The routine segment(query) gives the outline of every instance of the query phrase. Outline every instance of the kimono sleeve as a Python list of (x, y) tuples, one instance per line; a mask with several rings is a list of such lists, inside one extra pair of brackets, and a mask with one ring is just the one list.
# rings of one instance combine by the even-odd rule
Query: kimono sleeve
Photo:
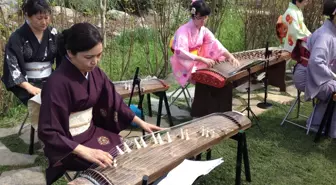
[(202, 50), (204, 50), (204, 52), (203, 52), (206, 58), (210, 58), (214, 60), (223, 61), (225, 60), (224, 52), (225, 53), (229, 51), (220, 43), (218, 39), (216, 39), (213, 33), (207, 28), (204, 29), (204, 34)]
[(24, 62), (22, 47), (19, 40), (20, 39), (18, 34), (14, 33), (9, 40), (9, 41), (6, 45), (5, 49), (4, 60), (3, 73), (2, 80), (4, 83), (7, 89), (9, 89), (26, 81), (25, 77), (25, 73), (23, 73), (21, 68), (19, 64), (25, 63)]
[(294, 41), (298, 40), (296, 39), (301, 39), (309, 35), (310, 35), (310, 32), (308, 30), (304, 31), (305, 26), (304, 23), (300, 24), (298, 20), (299, 19), (297, 15), (292, 12), (288, 12), (285, 16), (284, 18), (288, 25), (288, 39)]
[(204, 32), (204, 37), (203, 44), (216, 44), (218, 49), (223, 53), (228, 51), (219, 41), (219, 40), (215, 38), (214, 34), (207, 28), (204, 29), (205, 34)]
[(94, 107), (93, 111), (93, 115), (94, 123), (98, 126), (102, 128), (110, 131), (114, 133), (118, 133), (123, 130), (129, 127), (135, 116), (135, 115), (131, 110), (124, 102), (122, 97), (118, 93), (114, 85), (110, 80), (105, 74), (104, 72), (100, 71), (103, 82), (103, 86), (102, 91), (100, 94), (99, 99)]
[(177, 32), (174, 37), (173, 45), (174, 53), (178, 58), (186, 60), (194, 60), (196, 59), (196, 55), (189, 52), (189, 47), (188, 36), (185, 34), (181, 32)]
[(117, 113), (117, 119), (116, 117), (114, 118), (116, 123), (119, 124), (124, 125), (119, 127), (124, 128), (125, 128), (129, 126), (133, 120), (135, 116), (135, 113), (126, 105), (121, 96), (116, 90), (114, 85), (108, 78), (105, 82), (106, 85), (108, 89), (111, 89), (114, 99), (114, 108)]
[(69, 123), (70, 107), (71, 103), (70, 99), (70, 92), (68, 92), (66, 86), (60, 82), (65, 80), (55, 80), (56, 78), (52, 79), (48, 80), (43, 89), (41, 96), (42, 103), (40, 109), (39, 121), (38, 126), (38, 136), (45, 146), (45, 153), (52, 165), (66, 157), (68, 155), (77, 147), (78, 143), (72, 140), (71, 135), (69, 132)]
[(58, 32), (56, 28), (52, 27), (48, 28), (50, 29), (50, 33), (51, 33), (54, 40), (55, 40), (56, 54), (55, 61), (56, 59), (56, 67), (57, 69), (59, 65), (60, 65), (63, 58), (61, 54), (58, 50), (57, 43), (58, 36)]
[(329, 39), (320, 37), (321, 38), (316, 38), (316, 40), (314, 44), (311, 49), (311, 52), (308, 64), (308, 73), (310, 74), (310, 78), (315, 84), (320, 85), (321, 85), (328, 81), (332, 79), (334, 79), (334, 74), (328, 66), (328, 60), (330, 51), (329, 50), (329, 45), (330, 45), (328, 40), (332, 40), (333, 39)]

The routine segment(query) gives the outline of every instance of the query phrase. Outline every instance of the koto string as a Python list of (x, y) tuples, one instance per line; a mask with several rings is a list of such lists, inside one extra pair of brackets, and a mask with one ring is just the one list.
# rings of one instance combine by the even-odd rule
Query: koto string
[[(117, 146), (122, 149), (124, 148), (123, 146), (123, 142), (125, 142), (129, 145), (133, 144), (133, 149), (134, 149), (138, 150), (135, 148), (135, 144), (134, 141), (123, 140), (122, 143), (119, 144), (114, 147), (109, 151), (107, 152), (109, 153), (113, 156), (117, 156), (118, 154), (118, 150), (117, 152), (116, 146)], [(179, 130), (174, 129), (173, 132), (170, 133), (171, 137), (175, 137), (179, 136), (179, 133), (177, 132), (181, 131)], [(152, 137), (151, 134), (147, 134), (149, 135), (142, 136), (142, 138), (146, 141), (145, 137), (146, 138), (149, 137), (151, 138)], [(192, 134), (198, 133), (202, 130), (200, 128), (198, 131), (194, 132), (187, 133), (190, 135), (194, 135)], [(176, 125), (178, 126), (171, 127), (170, 129), (171, 131), (174, 127), (176, 128), (184, 126), (185, 125)], [(221, 128), (212, 128), (208, 130), (221, 130)], [(191, 127), (187, 128), (191, 130), (194, 130), (192, 129), (199, 125), (195, 125), (195, 126)], [(156, 132), (154, 133), (155, 137), (157, 137), (157, 133), (161, 133), (160, 132)], [(99, 166), (95, 164), (94, 164), (91, 166)], [(176, 132), (178, 133), (176, 134), (175, 134)], [(139, 138), (141, 138), (140, 137), (136, 137)], [(132, 147), (131, 145), (130, 147)], [(225, 131), (226, 133), (226, 130)]]
[[(99, 172), (106, 172), (103, 174), (108, 175), (114, 172), (114, 171), (106, 168)], [(173, 146), (178, 147), (179, 145), (183, 145), (188, 141), (184, 140), (179, 140), (183, 141), (176, 145), (176, 144)], [(105, 178), (98, 175), (95, 175), (93, 176), (99, 180), (101, 180)], [(141, 158), (147, 154), (144, 153), (142, 153), (138, 155), (137, 154), (137, 158)], [(127, 164), (131, 161), (134, 160), (130, 158), (125, 161), (123, 161), (123, 165), (124, 164), (128, 163)], [(202, 137), (200, 134), (196, 134), (196, 137), (190, 138), (193, 139), (198, 139)], [(155, 159), (159, 160), (159, 157), (155, 157), (157, 158), (152, 158), (152, 163), (155, 164)], [(165, 145), (162, 145), (163, 146), (160, 151), (165, 149), (169, 144)], [(162, 156), (161, 154), (160, 158), (165, 157), (170, 154), (167, 153), (163, 153), (167, 155)], [(148, 168), (148, 167), (152, 167), (152, 165), (149, 165), (147, 162), (147, 170)], [(194, 133), (190, 134), (190, 136), (194, 135), (195, 131)], [(194, 143), (194, 145), (196, 144), (197, 146), (197, 143)], [(158, 145), (158, 146), (162, 146), (160, 145)], [(157, 152), (161, 153), (158, 151), (157, 151)], [(187, 128), (190, 129), (192, 128)], [(135, 150), (134, 152), (136, 152)]]
[[(197, 134), (198, 133), (201, 131), (199, 130), (195, 131), (197, 132), (192, 132), (188, 133), (190, 137), (191, 136), (196, 135), (196, 137), (189, 139), (197, 139), (204, 136), (199, 135), (201, 134)], [(171, 136), (176, 139), (179, 134), (175, 134), (178, 133), (178, 130), (174, 130), (176, 131), (172, 132)], [(97, 178), (99, 180), (105, 179), (104, 178), (96, 174), (94, 174), (93, 173), (93, 177)], [(177, 145), (174, 146), (177, 146), (185, 144), (186, 140), (179, 139), (183, 141), (181, 142)], [(198, 126), (196, 123), (193, 127), (188, 128), (189, 131), (189, 129), (191, 130)], [(128, 163), (130, 161), (132, 161), (132, 159), (128, 159), (128, 161), (124, 161), (123, 164)], [(139, 155), (136, 156), (140, 158), (147, 154), (141, 154)], [(167, 145), (157, 145), (160, 146), (166, 146), (170, 144), (165, 144)], [(101, 171), (105, 171), (109, 169), (106, 168)], [(216, 136), (214, 137), (218, 137), (218, 133), (215, 133)], [(109, 172), (106, 173), (109, 174), (113, 172), (111, 171)], [(133, 149), (133, 150), (137, 150), (134, 146)], [(113, 148), (114, 151), (117, 152), (115, 148)], [(152, 159), (153, 160), (157, 159), (159, 157)], [(216, 131), (221, 129), (219, 129), (217, 127)], [(92, 174), (92, 173), (89, 172), (89, 174)], [(213, 127), (212, 129), (209, 130), (213, 130)], [(163, 147), (162, 147), (163, 149), (165, 148)], [(198, 138), (197, 135), (199, 136)], [(137, 151), (132, 151), (135, 152)], [(227, 131), (229, 131), (228, 129)], [(163, 140), (165, 140), (164, 138)], [(223, 133), (223, 130), (222, 131)], [(162, 156), (161, 157), (162, 159)]]

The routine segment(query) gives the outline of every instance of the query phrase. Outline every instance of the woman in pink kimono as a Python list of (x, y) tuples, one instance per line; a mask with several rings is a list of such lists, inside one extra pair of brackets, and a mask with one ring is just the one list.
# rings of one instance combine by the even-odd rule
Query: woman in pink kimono
[(218, 41), (210, 30), (204, 26), (211, 11), (209, 7), (204, 0), (193, 0), (190, 10), (192, 19), (187, 23), (183, 25), (176, 31), (172, 45), (172, 50), (174, 51), (174, 55), (171, 58), (171, 63), (174, 75), (178, 82), (181, 86), (185, 86), (189, 81), (192, 72), (193, 72), (197, 69), (205, 68), (213, 66), (216, 62), (220, 62), (226, 59), (235, 65), (239, 65), (239, 61), (235, 59), (233, 55)]

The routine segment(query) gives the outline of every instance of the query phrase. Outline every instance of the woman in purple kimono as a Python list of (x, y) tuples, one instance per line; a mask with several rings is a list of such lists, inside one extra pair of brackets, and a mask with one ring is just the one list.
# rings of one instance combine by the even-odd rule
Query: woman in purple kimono
[(24, 12), (26, 19), (25, 23), (11, 35), (5, 48), (3, 68), (3, 75), (1, 79), (8, 91), (13, 92), (15, 96), (19, 98), (23, 104), (27, 104), (28, 100), (35, 95), (40, 93), (44, 81), (48, 78), (52, 71), (52, 66), (56, 58), (56, 66), (58, 66), (61, 59), (57, 54), (56, 39), (57, 30), (49, 26), (50, 20), (50, 14), (51, 10), (49, 4), (44, 0), (29, 0), (24, 3), (22, 10)]
[(103, 51), (102, 42), (102, 38), (98, 30), (92, 25), (88, 23), (80, 23), (74, 25), (69, 29), (62, 32), (58, 39), (58, 49), (65, 56), (61, 64), (57, 70), (53, 73), (45, 84), (42, 91), (41, 98), (42, 102), (40, 112), (38, 127), (38, 134), (39, 138), (44, 144), (44, 151), (49, 162), (49, 166), (46, 172), (47, 184), (51, 184), (64, 174), (66, 170), (82, 171), (94, 164), (104, 167), (111, 165), (113, 156), (109, 151), (117, 145), (121, 143), (121, 139), (118, 133), (129, 126), (133, 122), (142, 127), (145, 131), (150, 132), (162, 129), (143, 121), (135, 115), (123, 101), (122, 97), (116, 92), (114, 85), (105, 74), (97, 65), (101, 58)]
[[(305, 98), (309, 100), (317, 97), (321, 102), (316, 105), (316, 109), (310, 117), (310, 119), (313, 119), (311, 127), (313, 131), (318, 129), (324, 114), (327, 107), (328, 101), (333, 93), (336, 92), (336, 50), (336, 0), (325, 0), (323, 14), (329, 17), (319, 29), (314, 32), (308, 42), (308, 47), (310, 50), (310, 56), (307, 69), (307, 83), (305, 89)], [(329, 136), (336, 139), (336, 113), (334, 112), (333, 116)]]

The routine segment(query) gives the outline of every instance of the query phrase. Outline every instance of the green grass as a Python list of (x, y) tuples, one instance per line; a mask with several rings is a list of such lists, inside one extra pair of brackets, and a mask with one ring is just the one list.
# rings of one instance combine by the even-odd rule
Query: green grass
[[(289, 107), (280, 105), (275, 103), (272, 109), (259, 116), (261, 121), (260, 124), (266, 135), (261, 134), (257, 127), (250, 128), (246, 132), (250, 158), (252, 180), (252, 184), (261, 185), (265, 184), (269, 185), (320, 184), (330, 184), (336, 181), (336, 170), (335, 166), (336, 162), (336, 145), (334, 140), (326, 139), (317, 144), (313, 142), (314, 134), (306, 136), (304, 130), (286, 123), (283, 127), (279, 126), (281, 121)], [(119, 80), (122, 66), (123, 56), (127, 58), (128, 46), (134, 40), (134, 51), (131, 57), (131, 63), (128, 69), (125, 73), (123, 79), (132, 79), (136, 66), (139, 66), (142, 78), (149, 74), (153, 74), (157, 70), (154, 62), (157, 58), (161, 65), (162, 63), (160, 51), (153, 46), (158, 44), (153, 38), (154, 31), (150, 30), (144, 33), (145, 30), (137, 30), (133, 32), (128, 32), (114, 40), (110, 42), (109, 47), (105, 49), (104, 57), (100, 65), (105, 72), (110, 76), (113, 81)], [(224, 163), (209, 174), (201, 179), (197, 184), (202, 185), (212, 184), (217, 185), (230, 184), (234, 184), (235, 176), (236, 147), (237, 143), (232, 140), (226, 140), (213, 148), (213, 158), (224, 157)], [(226, 12), (225, 21), (221, 30), (219, 39), (228, 50), (232, 52), (244, 50), (242, 22), (234, 13)], [(12, 127), (21, 123), (26, 113), (26, 108), (21, 105), (12, 108), (0, 117), (0, 127)], [(12, 152), (28, 153), (28, 145), (18, 138), (16, 134), (4, 138), (0, 138), (0, 141), (6, 145)], [(35, 166), (41, 166), (46, 169), (48, 163), (42, 153), (37, 152), (38, 156), (33, 165), (23, 166), (0, 166), (0, 173), (4, 171)], [(147, 42), (143, 41), (146, 35), (147, 35), (150, 50), (148, 56), (144, 51), (144, 46)], [(307, 115), (311, 112), (310, 103), (304, 103), (305, 111)], [(65, 185), (66, 181), (62, 177), (55, 185)], [(147, 114), (147, 102), (145, 98), (143, 106)], [(132, 103), (137, 104), (139, 98), (135, 98)], [(299, 119), (300, 124), (304, 124), (305, 120)], [(151, 60), (151, 65), (147, 64), (147, 58)], [(172, 85), (172, 90), (178, 86)], [(134, 34), (133, 40), (129, 38)], [(244, 181), (243, 184), (249, 184)]]
[[(272, 109), (264, 113), (259, 116), (260, 124), (265, 135), (262, 135), (256, 126), (254, 126), (246, 131), (252, 178), (252, 183), (246, 183), (242, 173), (243, 184), (274, 185), (281, 185), (304, 184), (312, 185), (317, 184), (330, 184), (336, 180), (335, 173), (336, 175), (336, 156), (334, 155), (336, 151), (336, 145), (335, 140), (323, 138), (319, 144), (313, 143), (314, 134), (306, 135), (304, 130), (285, 122), (285, 126), (280, 126), (283, 117), (289, 106), (280, 105), (275, 102)], [(236, 149), (237, 143), (232, 140), (226, 140), (214, 147), (212, 155), (214, 159), (220, 157), (224, 157), (224, 163), (211, 172), (210, 174), (200, 179), (196, 184), (201, 185), (212, 185), (234, 184), (235, 176)], [(5, 137), (0, 139), (11, 151), (23, 153), (27, 153), (29, 146), (22, 142), (16, 135)], [(21, 166), (0, 166), (0, 172), (16, 169), (37, 166), (47, 167), (47, 162), (42, 153), (37, 153), (39, 156), (33, 165)], [(310, 101), (303, 105), (303, 114), (309, 115), (311, 108)], [(54, 184), (60, 185), (65, 185), (66, 181), (62, 178)], [(305, 120), (300, 118), (296, 121), (304, 126)], [(134, 103), (138, 102), (135, 99)]]
[(1, 115), (0, 113), (0, 128), (8, 128), (16, 126), (20, 124), (24, 120), (27, 113), (27, 110), (25, 106), (21, 104), (18, 105), (14, 107), (9, 108), (9, 110), (5, 113), (7, 114)]
[[(336, 150), (335, 140), (330, 139), (326, 139), (317, 144), (313, 142), (315, 134), (305, 135), (305, 130), (287, 123), (281, 127), (280, 124), (285, 113), (284, 108), (288, 108), (276, 103), (276, 107), (259, 116), (260, 124), (265, 135), (261, 134), (257, 127), (253, 127), (246, 131), (250, 160), (252, 179), (252, 184), (282, 185), (303, 184), (332, 184), (336, 179), (336, 170), (335, 166), (336, 162), (336, 156), (334, 155)], [(224, 163), (199, 181), (199, 185), (212, 184), (233, 184), (235, 179), (236, 148), (237, 144), (234, 140), (228, 140), (214, 147), (213, 158), (224, 157)], [(306, 108), (311, 106), (310, 103), (306, 103), (304, 112), (307, 116), (311, 110)], [(304, 125), (305, 121), (299, 118), (298, 122)], [(248, 184), (245, 180), (243, 184)]]

